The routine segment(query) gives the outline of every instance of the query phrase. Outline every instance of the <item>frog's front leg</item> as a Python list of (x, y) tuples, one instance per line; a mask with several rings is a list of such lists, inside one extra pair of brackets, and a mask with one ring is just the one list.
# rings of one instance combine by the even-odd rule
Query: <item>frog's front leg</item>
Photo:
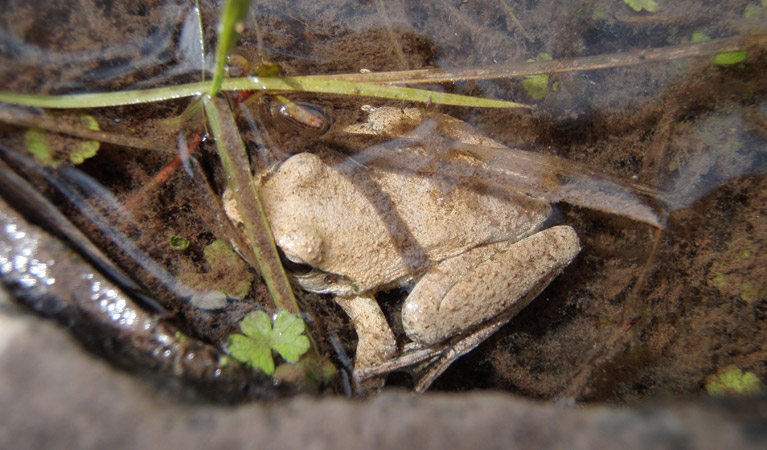
[[(453, 344), (453, 349), (446, 351), (442, 356), (448, 360), (439, 362), (419, 385), (423, 390), (456, 359), (475, 347), (520, 311), (562, 271), (574, 258), (580, 250), (578, 237), (572, 228), (565, 226), (557, 226), (543, 231), (511, 244), (505, 242), (479, 247), (454, 258), (443, 261), (424, 275), (407, 298), (402, 313), (402, 323), (407, 334), (418, 346), (429, 347), (475, 328), (473, 332)], [(475, 330), (479, 324), (485, 324), (485, 329)]]
[[(358, 371), (381, 363), (390, 360), (396, 351), (396, 342), (395, 337), (374, 297), (362, 295), (351, 297), (336, 297), (336, 301), (351, 319), (358, 336), (358, 343), (355, 358), (355, 378)], [(372, 391), (383, 386), (383, 379), (374, 380), (364, 383), (363, 389)]]

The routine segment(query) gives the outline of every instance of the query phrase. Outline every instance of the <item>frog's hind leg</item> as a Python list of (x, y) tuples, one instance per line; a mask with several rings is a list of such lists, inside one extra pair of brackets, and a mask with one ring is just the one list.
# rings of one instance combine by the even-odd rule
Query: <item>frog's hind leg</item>
[(413, 341), (424, 347), (447, 343), (447, 347), (428, 367), (416, 387), (417, 392), (425, 390), (453, 361), (474, 348), (506, 323), (528, 304), (570, 263), (580, 250), (579, 240), (573, 229), (567, 226), (558, 226), (537, 233), (514, 243), (500, 243), (478, 248), (450, 260), (444, 261), (425, 275), (412, 291), (403, 308), (402, 321), (406, 332)]
[[(518, 314), (519, 309), (513, 308), (482, 324), (479, 328), (467, 335), (462, 336), (453, 342), (444, 346), (439, 355), (433, 358), (420, 373), (419, 378), (414, 388), (415, 392), (422, 393), (429, 389), (432, 383), (456, 360), (472, 350), (491, 336)], [(527, 305), (543, 291), (547, 286), (560, 272), (556, 271), (543, 278), (522, 298), (516, 304)]]

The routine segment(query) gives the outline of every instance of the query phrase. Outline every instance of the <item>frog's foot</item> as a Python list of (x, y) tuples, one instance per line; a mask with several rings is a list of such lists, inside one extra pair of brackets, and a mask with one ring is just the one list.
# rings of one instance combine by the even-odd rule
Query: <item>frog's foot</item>
[[(395, 337), (375, 299), (371, 296), (357, 296), (353, 297), (337, 297), (336, 301), (351, 318), (358, 336), (358, 343), (355, 358), (354, 378), (359, 382), (364, 381), (356, 376), (359, 372), (388, 360), (393, 356), (397, 349)], [(368, 381), (359, 385), (365, 391), (373, 391), (382, 387), (385, 380), (381, 378), (366, 377)]]
[(473, 349), (493, 334), (510, 320), (515, 315), (510, 313), (498, 316), (477, 330), (450, 343), (420, 348), (417, 344), (399, 357), (366, 367), (355, 369), (355, 379), (361, 383), (369, 379), (377, 379), (393, 371), (408, 369), (416, 374), (418, 380), (414, 388), (415, 393), (424, 393), (438, 377), (456, 360)]

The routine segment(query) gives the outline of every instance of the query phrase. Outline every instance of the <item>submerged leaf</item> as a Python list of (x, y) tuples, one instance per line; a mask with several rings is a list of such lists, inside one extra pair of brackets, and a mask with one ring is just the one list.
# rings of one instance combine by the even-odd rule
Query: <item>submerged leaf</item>
[(35, 127), (26, 131), (25, 136), (25, 145), (27, 149), (41, 166), (53, 168), (57, 167), (58, 163), (54, 159), (50, 147), (50, 139), (48, 133), (41, 128)]
[(190, 243), (188, 240), (181, 236), (174, 235), (169, 238), (169, 243), (172, 250), (177, 251), (181, 251), (185, 250), (189, 247)]
[[(56, 168), (67, 158), (75, 165), (83, 163), (87, 159), (96, 155), (100, 147), (100, 142), (93, 140), (83, 140), (51, 133), (39, 127), (32, 127), (25, 134), (25, 146), (39, 164), (45, 167)], [(82, 126), (89, 130), (96, 131), (100, 130), (98, 123), (91, 115), (81, 115), (77, 118)]]
[[(526, 77), (522, 82), (522, 86), (528, 94), (536, 100), (540, 100), (544, 98), (548, 92), (549, 76), (548, 74), (539, 74)], [(550, 54), (542, 53), (537, 56), (535, 61), (548, 61), (553, 59)], [(527, 62), (531, 62), (534, 60), (530, 60)]]
[(732, 52), (719, 54), (715, 56), (713, 60), (713, 64), (722, 66), (727, 65), (731, 65), (739, 63), (745, 61), (748, 55), (748, 53), (744, 51), (740, 52)]

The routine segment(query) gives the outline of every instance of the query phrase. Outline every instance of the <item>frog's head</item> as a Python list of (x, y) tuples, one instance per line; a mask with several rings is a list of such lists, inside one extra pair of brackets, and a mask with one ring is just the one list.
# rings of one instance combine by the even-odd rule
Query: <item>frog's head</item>
[(302, 288), (308, 291), (321, 294), (331, 294), (344, 296), (357, 295), (362, 291), (356, 284), (345, 275), (329, 272), (325, 266), (329, 263), (321, 235), (310, 223), (306, 222), (300, 226), (293, 225), (290, 229), (284, 231), (280, 229), (280, 224), (275, 224), (274, 232), (275, 240), (285, 259), (288, 263), (285, 267)]

